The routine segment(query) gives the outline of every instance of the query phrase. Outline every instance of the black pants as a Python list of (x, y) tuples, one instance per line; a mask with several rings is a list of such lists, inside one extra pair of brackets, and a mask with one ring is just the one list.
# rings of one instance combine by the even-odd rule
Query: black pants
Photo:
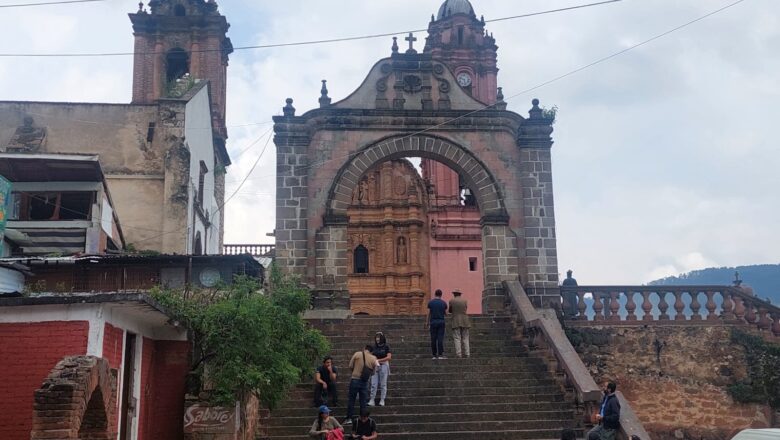
[(435, 357), (443, 356), (444, 352), (445, 321), (437, 321), (439, 320), (430, 322), (430, 327), (431, 345), (432, 355)]
[(358, 399), (361, 413), (362, 412), (367, 409), (368, 397), (368, 382), (357, 379), (352, 379), (349, 386), (349, 395), (347, 413), (347, 419), (352, 419), (354, 414), (354, 408), (355, 400)]
[(318, 407), (326, 403), (329, 397), (330, 398), (331, 404), (335, 406), (338, 402), (338, 393), (337, 384), (332, 382), (327, 382), (327, 390), (324, 390), (322, 385), (318, 382), (315, 382), (314, 391), (314, 404)]

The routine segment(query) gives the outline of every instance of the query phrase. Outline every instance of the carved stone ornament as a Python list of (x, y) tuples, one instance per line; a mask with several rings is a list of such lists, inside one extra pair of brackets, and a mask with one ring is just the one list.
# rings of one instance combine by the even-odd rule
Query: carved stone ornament
[(26, 116), (22, 125), (17, 128), (7, 147), (7, 152), (32, 153), (37, 152), (46, 141), (46, 128), (34, 127), (34, 121), (32, 117)]
[(392, 72), (392, 66), (391, 64), (385, 63), (380, 67), (380, 71), (384, 74), (386, 75)]
[(445, 69), (443, 65), (439, 64), (435, 64), (433, 68), (433, 70), (434, 74), (438, 75), (442, 75), (444, 73)]
[(449, 93), (451, 89), (451, 86), (449, 81), (440, 78), (439, 83), (439, 88), (440, 92), (445, 93)]
[(376, 88), (378, 92), (383, 93), (387, 91), (387, 85), (386, 83), (387, 79), (386, 77), (378, 80), (376, 84)]
[(401, 176), (396, 176), (394, 180), (394, 191), (396, 195), (401, 196), (405, 195), (407, 192), (407, 183), (405, 178)]
[(403, 78), (404, 90), (408, 93), (416, 93), (422, 91), (422, 80), (420, 77), (413, 75), (408, 75)]

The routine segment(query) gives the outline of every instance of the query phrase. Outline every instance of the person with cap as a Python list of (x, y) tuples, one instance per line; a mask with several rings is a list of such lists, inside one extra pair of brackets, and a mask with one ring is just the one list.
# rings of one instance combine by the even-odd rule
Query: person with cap
[(470, 350), (469, 331), (471, 324), (467, 311), (468, 305), (466, 299), (462, 298), (462, 291), (455, 289), (453, 293), (454, 298), (449, 303), (449, 313), (452, 314), (451, 329), (452, 329), (456, 355), (459, 358), (464, 357), (470, 357)]
[(353, 432), (350, 437), (354, 440), (374, 440), (378, 437), (377, 426), (376, 422), (370, 417), (370, 413), (367, 409), (360, 412), (360, 416), (356, 423), (353, 426)]
[(313, 423), (308, 435), (315, 439), (322, 440), (326, 440), (331, 433), (335, 431), (341, 431), (343, 436), (343, 428), (336, 418), (330, 416), (330, 410), (325, 404), (319, 407), (319, 411), (317, 419)]
[(373, 354), (377, 359), (378, 366), (371, 379), (371, 388), (370, 397), (368, 402), (368, 406), (374, 406), (378, 388), (381, 388), (381, 392), (379, 406), (384, 406), (387, 393), (387, 381), (390, 370), (390, 362), (392, 355), (390, 347), (387, 343), (384, 333), (380, 331), (375, 334), (375, 344), (373, 348)]

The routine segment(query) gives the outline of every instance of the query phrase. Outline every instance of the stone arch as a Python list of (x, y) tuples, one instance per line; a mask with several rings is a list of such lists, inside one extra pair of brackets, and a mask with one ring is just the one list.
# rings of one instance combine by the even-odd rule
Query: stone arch
[(115, 371), (110, 370), (107, 360), (91, 356), (73, 356), (62, 359), (53, 369), (38, 390), (34, 392), (33, 427), (31, 435), (32, 440), (57, 438), (62, 439), (101, 440), (115, 439), (117, 435), (116, 422), (116, 381)]
[(170, 82), (180, 78), (190, 71), (190, 58), (188, 53), (183, 49), (177, 47), (168, 51), (165, 57), (166, 71), (166, 81)]
[(443, 163), (463, 176), (467, 186), (474, 189), (476, 201), (483, 217), (494, 220), (501, 219), (506, 222), (507, 214), (498, 184), (486, 165), (469, 150), (448, 139), (431, 135), (396, 136), (386, 138), (366, 147), (352, 156), (341, 168), (330, 190), (327, 207), (328, 215), (334, 218), (343, 218), (347, 216), (347, 211), (352, 199), (353, 192), (364, 173), (377, 164), (385, 161), (407, 157), (419, 157), (428, 158)]

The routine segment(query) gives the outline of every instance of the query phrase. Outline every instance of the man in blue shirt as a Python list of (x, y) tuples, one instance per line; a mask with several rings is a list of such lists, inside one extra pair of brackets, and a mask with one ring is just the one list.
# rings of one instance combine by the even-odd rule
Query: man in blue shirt
[(446, 302), (442, 300), (442, 292), (439, 288), (435, 292), (435, 298), (428, 302), (429, 313), (426, 318), (426, 327), (430, 327), (431, 347), (434, 360), (439, 359), (447, 359), (444, 355), (445, 319), (446, 312), (448, 307)]

